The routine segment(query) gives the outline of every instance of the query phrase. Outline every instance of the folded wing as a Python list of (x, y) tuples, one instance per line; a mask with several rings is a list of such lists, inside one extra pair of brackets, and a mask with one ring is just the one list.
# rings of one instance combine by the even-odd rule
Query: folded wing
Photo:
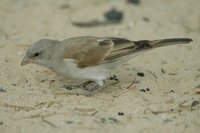
[(155, 47), (159, 47), (164, 46), (177, 44), (182, 43), (188, 43), (192, 41), (191, 39), (185, 38), (179, 38), (165, 39), (150, 41), (146, 40), (138, 41), (136, 42), (121, 38), (111, 38), (101, 37), (103, 38), (96, 37), (87, 36), (83, 37), (76, 37), (64, 40), (61, 42), (66, 46), (64, 58), (68, 58), (73, 59), (77, 61), (77, 65), (81, 67), (85, 67), (92, 66), (107, 62), (111, 60), (114, 60), (127, 55), (134, 53), (139, 53), (137, 52), (148, 50)]

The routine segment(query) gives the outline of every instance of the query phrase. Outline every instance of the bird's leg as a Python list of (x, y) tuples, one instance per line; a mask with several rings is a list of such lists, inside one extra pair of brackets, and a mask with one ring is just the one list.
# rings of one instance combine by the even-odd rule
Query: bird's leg
[[(65, 88), (69, 90), (71, 90), (77, 88), (82, 88), (87, 91), (86, 93), (82, 94), (76, 94), (79, 95), (90, 96), (91, 95), (98, 89), (103, 86), (103, 85), (105, 81), (103, 80), (104, 81), (100, 81), (96, 82), (92, 81), (89, 80), (89, 81), (76, 85), (64, 85)], [(92, 84), (93, 83), (95, 84)], [(90, 85), (91, 84), (93, 85)]]
[(85, 82), (80, 84), (68, 85), (64, 85), (64, 89), (65, 88), (69, 90), (71, 90), (77, 88), (83, 88), (81, 87), (86, 88), (86, 86), (94, 82), (92, 81), (87, 81)]
[(88, 89), (88, 88), (84, 90), (87, 90), (87, 92), (83, 95), (88, 96), (92, 95), (95, 91), (101, 87), (101, 86), (97, 84), (93, 87)]
[(116, 75), (113, 75), (113, 76), (108, 79), (110, 80), (119, 81), (119, 80)]
[(87, 96), (89, 96), (93, 94), (96, 90), (102, 87), (103, 87), (104, 83), (105, 85), (105, 80), (101, 80), (94, 82), (93, 80), (93, 84), (94, 83), (92, 87), (88, 88), (88, 87), (83, 88), (87, 91), (84, 95)]
[(84, 88), (88, 87), (86, 86), (88, 85), (94, 82), (95, 81), (89, 81), (91, 80), (87, 81), (83, 83), (82, 82), (82, 87)]

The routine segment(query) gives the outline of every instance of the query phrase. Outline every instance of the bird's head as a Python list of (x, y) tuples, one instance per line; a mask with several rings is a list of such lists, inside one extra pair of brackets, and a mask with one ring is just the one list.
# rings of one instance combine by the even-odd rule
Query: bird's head
[(44, 66), (48, 66), (47, 67), (53, 63), (54, 63), (60, 59), (60, 52), (59, 52), (61, 45), (60, 41), (53, 40), (47, 39), (41, 39), (35, 43), (30, 47), (28, 48), (24, 57), (21, 63), (21, 66), (23, 66), (30, 63), (33, 63)]

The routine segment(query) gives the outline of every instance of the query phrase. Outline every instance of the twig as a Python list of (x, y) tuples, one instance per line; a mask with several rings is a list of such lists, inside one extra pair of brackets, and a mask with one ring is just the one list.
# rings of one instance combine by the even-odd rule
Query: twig
[(126, 89), (127, 89), (131, 88), (133, 84), (138, 83), (139, 82), (135, 80), (137, 79), (134, 79), (129, 86), (126, 87)]
[(57, 128), (57, 126), (43, 118), (41, 119), (43, 123), (44, 122), (51, 126), (55, 128)]

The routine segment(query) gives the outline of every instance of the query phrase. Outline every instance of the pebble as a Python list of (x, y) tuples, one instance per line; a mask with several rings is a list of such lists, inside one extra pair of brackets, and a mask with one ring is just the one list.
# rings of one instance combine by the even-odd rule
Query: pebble
[(8, 92), (3, 88), (5, 87), (0, 86), (0, 92)]
[(196, 100), (194, 100), (191, 105), (191, 107), (195, 107), (196, 105), (200, 104), (200, 102)]
[(147, 17), (143, 17), (143, 19), (142, 17), (143, 21), (148, 22), (151, 20)]
[(150, 89), (148, 88), (144, 89), (140, 89), (141, 93), (142, 92), (150, 91)]
[(150, 91), (150, 89), (148, 88), (146, 88), (146, 91)]
[(144, 77), (145, 76), (143, 72), (138, 72), (137, 75), (141, 77)]
[(139, 0), (127, 0), (127, 2), (133, 4), (138, 5), (142, 2)]
[(125, 114), (122, 112), (118, 112), (119, 117), (120, 116), (123, 116)]
[(146, 92), (146, 90), (142, 89), (139, 90), (142, 92)]
[(170, 90), (169, 93), (175, 93), (175, 91), (174, 90)]
[(111, 10), (105, 13), (104, 16), (108, 21), (121, 21), (123, 18), (123, 12), (119, 11), (115, 9), (111, 9)]

